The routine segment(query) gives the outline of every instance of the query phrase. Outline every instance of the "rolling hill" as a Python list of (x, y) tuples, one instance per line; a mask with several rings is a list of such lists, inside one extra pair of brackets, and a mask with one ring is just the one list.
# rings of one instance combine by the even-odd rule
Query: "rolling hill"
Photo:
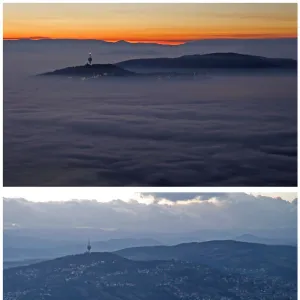
[[(15, 266), (19, 260), (21, 266), (26, 260), (38, 259), (43, 260), (71, 254), (83, 253), (86, 249), (85, 241), (81, 243), (75, 242), (65, 242), (64, 245), (61, 241), (57, 241), (42, 239), (40, 240), (36, 238), (28, 237), (28, 243), (26, 237), (19, 238), (24, 242), (17, 244), (19, 237), (15, 238), (7, 235), (5, 237), (3, 253), (4, 261), (14, 261)], [(124, 238), (122, 239), (112, 239), (105, 241), (92, 241), (92, 250), (98, 252), (111, 252), (130, 247), (162, 245), (161, 243), (153, 239)], [(30, 248), (29, 242), (33, 243)]]
[(296, 282), (288, 280), (282, 276), (267, 276), (264, 270), (258, 270), (254, 273), (248, 272), (241, 273), (233, 270), (219, 270), (206, 265), (184, 261), (170, 260), (135, 261), (124, 258), (112, 253), (89, 253), (84, 254), (67, 256), (27, 266), (8, 269), (3, 272), (4, 299), (30, 300), (35, 299), (62, 300), (69, 299), (88, 300), (92, 299), (97, 300), (166, 300), (187, 299), (191, 300), (250, 299), (296, 299), (297, 295)]
[(183, 69), (297, 69), (297, 61), (292, 59), (270, 58), (259, 56), (250, 55), (235, 53), (212, 53), (210, 54), (204, 54), (186, 55), (175, 58), (166, 58), (134, 59), (121, 62), (117, 64), (119, 67), (126, 68), (144, 68), (150, 69), (154, 68), (169, 69), (176, 69), (174, 68)]
[(267, 273), (274, 275), (284, 274), (290, 278), (296, 278), (297, 270), (297, 248), (292, 246), (279, 246), (240, 242), (228, 240), (229, 241), (213, 241), (197, 243), (188, 243), (171, 246), (140, 247), (124, 249), (116, 252), (115, 253), (126, 258), (136, 260), (165, 260), (172, 259), (196, 263), (205, 264), (218, 269), (238, 269), (242, 270), (265, 269)]
[(135, 75), (135, 73), (127, 70), (122, 69), (122, 68), (112, 64), (95, 64), (91, 65), (85, 64), (87, 65), (78, 66), (74, 66), (56, 70), (55, 71), (47, 72), (39, 75), (48, 76), (53, 75), (68, 76), (72, 77), (75, 76), (86, 77), (90, 77), (95, 76), (93, 77), (102, 76), (131, 76)]

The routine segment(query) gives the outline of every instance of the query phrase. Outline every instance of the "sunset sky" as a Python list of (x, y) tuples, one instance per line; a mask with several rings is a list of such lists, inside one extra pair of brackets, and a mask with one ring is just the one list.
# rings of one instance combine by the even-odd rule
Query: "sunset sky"
[(177, 43), (189, 40), (223, 38), (264, 38), (297, 37), (297, 4), (239, 4), (136, 4), (56, 4), (41, 3), (39, 4), (4, 4), (4, 39), (45, 37), (50, 38), (98, 39), (110, 41), (124, 40), (134, 42), (148, 42)]

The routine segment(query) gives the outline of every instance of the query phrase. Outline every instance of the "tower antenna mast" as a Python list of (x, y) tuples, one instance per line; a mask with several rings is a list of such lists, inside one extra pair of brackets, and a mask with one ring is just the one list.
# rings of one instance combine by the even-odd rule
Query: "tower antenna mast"
[(87, 250), (89, 254), (91, 252), (91, 248), (90, 239), (88, 241)]
[(88, 61), (88, 65), (92, 66), (90, 65), (92, 65), (92, 55), (93, 54), (89, 53)]

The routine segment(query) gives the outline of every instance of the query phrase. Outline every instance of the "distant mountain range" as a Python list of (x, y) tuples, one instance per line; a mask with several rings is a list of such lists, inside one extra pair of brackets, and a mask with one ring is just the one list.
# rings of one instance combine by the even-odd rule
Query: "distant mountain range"
[[(17, 300), (38, 299), (61, 300), (65, 299), (86, 300), (90, 299), (123, 300), (166, 300), (187, 299), (191, 300), (204, 299), (208, 300), (235, 299), (297, 299), (297, 248), (290, 246), (269, 246), (247, 243), (228, 241), (214, 241), (203, 243), (191, 243), (168, 247), (147, 247), (127, 249), (117, 253), (93, 253), (67, 256), (26, 266), (7, 269), (3, 272), (4, 300), (19, 298)], [(120, 256), (127, 254), (139, 258), (135, 261)]]
[[(6, 235), (4, 238), (4, 246), (3, 253), (4, 261), (19, 261), (22, 265), (26, 260), (39, 259), (48, 259), (70, 254), (82, 253), (86, 251), (86, 244), (84, 243), (80, 244), (75, 242), (65, 242), (65, 243), (54, 241), (45, 240), (45, 245), (42, 238), (40, 241), (39, 239), (29, 238), (32, 243), (31, 247), (27, 244), (25, 247), (21, 242), (17, 244), (17, 238), (13, 238)], [(150, 246), (161, 245), (161, 243), (152, 239), (135, 239), (130, 238), (126, 239), (113, 239), (106, 241), (91, 242), (93, 251), (110, 252), (126, 248), (141, 246)], [(27, 240), (23, 236), (22, 240)]]
[[(64, 255), (82, 253), (86, 252), (86, 245), (68, 242), (52, 241), (44, 239), (37, 239), (30, 237), (13, 238), (9, 236), (5, 235), (4, 238), (4, 268), (9, 268), (19, 266), (24, 266)], [(111, 252), (126, 248), (142, 246), (148, 246), (161, 245), (161, 243), (152, 239), (137, 239), (130, 238), (126, 239), (113, 239), (106, 241), (92, 242), (92, 250), (95, 252)], [(32, 243), (31, 248), (26, 242), (26, 238)], [(26, 243), (21, 243), (22, 239)], [(19, 248), (21, 244), (23, 248)], [(27, 244), (26, 248), (23, 247)], [(15, 246), (19, 245), (19, 247)]]
[(129, 60), (114, 64), (98, 64), (77, 66), (69, 67), (41, 74), (42, 75), (49, 75), (90, 77), (109, 76), (148, 76), (163, 75), (160, 73), (151, 74), (133, 72), (132, 69), (140, 69), (147, 70), (151, 69), (176, 70), (183, 69), (187, 70), (212, 69), (223, 69), (227, 70), (236, 69), (250, 70), (273, 69), (297, 69), (297, 61), (292, 59), (267, 58), (265, 57), (233, 53), (211, 53), (213, 54), (193, 55), (187, 55), (175, 58), (160, 58), (138, 59)]
[[(164, 233), (150, 232), (146, 233), (119, 231), (108, 231), (88, 229), (56, 228), (57, 229), (37, 228), (35, 229), (18, 228), (5, 230), (3, 236), (4, 254), (4, 261), (24, 264), (24, 260), (41, 259), (47, 259), (70, 254), (83, 253), (86, 249), (87, 237), (91, 238), (92, 247), (93, 251), (115, 251), (127, 248), (145, 246), (170, 245), (175, 245), (183, 243), (211, 241), (214, 240), (234, 240), (255, 243), (275, 245), (297, 245), (297, 230), (293, 228), (265, 230), (236, 230), (232, 231), (220, 230), (200, 230), (192, 232), (176, 233)], [(243, 235), (243, 231), (249, 233)]]
[(194, 55), (187, 55), (175, 58), (164, 58), (142, 59), (134, 59), (121, 62), (117, 64), (119, 66), (123, 68), (166, 68), (173, 69), (177, 68), (190, 69), (209, 69), (213, 68), (222, 69), (267, 69), (271, 68), (288, 69), (297, 69), (297, 61), (292, 59), (273, 58), (235, 53), (210, 53), (212, 54)]
[(71, 43), (69, 42), (78, 43), (93, 43), (101, 45), (112, 45), (143, 46), (147, 46), (151, 45), (153, 46), (172, 47), (195, 46), (208, 44), (220, 46), (226, 43), (243, 44), (247, 46), (251, 45), (253, 43), (259, 43), (262, 45), (266, 45), (280, 42), (281, 44), (287, 43), (292, 44), (297, 42), (297, 38), (279, 38), (257, 39), (253, 38), (247, 39), (240, 38), (236, 39), (208, 39), (194, 40), (183, 42), (176, 44), (171, 44), (155, 42), (132, 42), (123, 40), (115, 41), (108, 41), (93, 39), (54, 39), (46, 37), (32, 37), (28, 38), (4, 39), (5, 42), (18, 43), (24, 43), (29, 42), (37, 44), (44, 43), (54, 42), (61, 43)]
[(94, 43), (99, 45), (118, 46), (155, 46), (170, 47), (174, 47), (185, 44), (187, 43), (180, 43), (177, 45), (160, 43), (150, 42), (131, 42), (123, 40), (115, 41), (108, 41), (93, 39), (55, 39), (44, 37), (33, 37), (31, 38), (9, 39), (4, 39), (5, 42), (18, 43), (33, 43), (37, 44), (46, 43), (51, 43), (55, 42), (60, 43)]
[(296, 246), (297, 244), (297, 242), (291, 239), (275, 239), (260, 237), (250, 234), (243, 234), (243, 235), (236, 237), (235, 240), (238, 241), (244, 242), (257, 243), (269, 245), (291, 245)]
[(279, 246), (240, 242), (228, 240), (229, 241), (213, 241), (197, 243), (191, 243), (181, 244), (174, 246), (164, 246), (142, 247), (131, 248), (120, 250), (114, 253), (132, 260), (165, 260), (172, 259), (204, 264), (217, 268), (255, 269), (266, 268), (273, 274), (285, 273), (292, 278), (297, 270), (297, 248), (293, 246)]
[(109, 42), (101, 40), (52, 39), (44, 39), (36, 40), (27, 39), (17, 40), (4, 40), (3, 47), (4, 54), (10, 55), (14, 53), (29, 55), (33, 59), (41, 60), (43, 64), (51, 60), (57, 69), (67, 65), (78, 65), (85, 61), (89, 52), (93, 53), (93, 59), (99, 63), (114, 63), (136, 58), (147, 58), (178, 57), (186, 55), (217, 53), (237, 53), (267, 57), (272, 58), (288, 58), (297, 59), (297, 38), (259, 39), (209, 39), (189, 41), (179, 45), (174, 45), (158, 44), (153, 42), (143, 43), (131, 43), (127, 41)]

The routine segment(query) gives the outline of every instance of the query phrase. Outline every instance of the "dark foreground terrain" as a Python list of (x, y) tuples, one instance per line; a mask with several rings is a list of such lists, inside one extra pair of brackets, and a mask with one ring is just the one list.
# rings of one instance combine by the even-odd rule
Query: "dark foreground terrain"
[[(166, 260), (158, 258), (163, 257), (161, 247), (152, 247), (152, 252), (156, 252), (157, 259), (153, 260), (148, 255), (147, 260), (136, 261), (127, 259), (116, 254), (101, 252), (68, 256), (27, 266), (4, 270), (4, 300), (44, 299), (55, 300), (75, 299), (82, 300), (86, 299), (129, 300), (136, 299), (163, 300), (174, 299), (205, 300), (255, 299), (259, 300), (290, 299), (296, 299), (297, 293), (296, 283), (297, 277), (296, 247), (288, 246), (268, 246), (228, 241), (221, 242), (194, 243), (169, 247), (179, 259), (170, 257)], [(180, 256), (176, 248), (185, 248)], [(196, 255), (196, 250), (201, 250), (201, 244), (205, 248)], [(215, 260), (214, 266), (210, 263)], [(205, 264), (205, 258), (209, 258)]]

